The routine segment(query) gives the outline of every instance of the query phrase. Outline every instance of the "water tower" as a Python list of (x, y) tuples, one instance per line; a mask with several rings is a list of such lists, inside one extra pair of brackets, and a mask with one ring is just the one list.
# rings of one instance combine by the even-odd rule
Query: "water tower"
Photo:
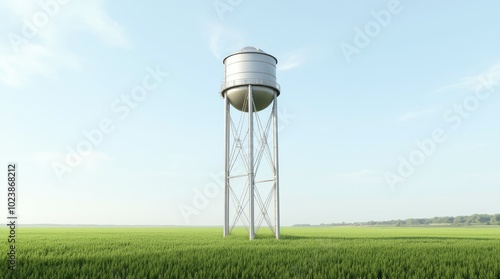
[(279, 192), (278, 135), (278, 125), (277, 98), (280, 93), (280, 87), (276, 80), (276, 69), (277, 59), (271, 55), (257, 48), (251, 47), (246, 47), (241, 50), (226, 57), (223, 61), (225, 68), (225, 79), (220, 92), (225, 104), (225, 191), (224, 236), (228, 236), (235, 227), (241, 224), (248, 230), (250, 239), (254, 239), (255, 235), (264, 223), (268, 226), (277, 239), (280, 237)]

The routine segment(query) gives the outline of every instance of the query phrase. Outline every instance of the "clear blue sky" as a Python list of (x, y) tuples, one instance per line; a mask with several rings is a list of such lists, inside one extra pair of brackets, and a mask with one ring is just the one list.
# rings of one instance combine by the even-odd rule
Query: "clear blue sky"
[[(259, 1), (145, 1), (141, 2), (53, 0), (35, 1), (4, 0), (0, 4), (0, 145), (1, 180), (6, 182), (6, 166), (11, 160), (19, 163), (19, 215), (23, 223), (164, 225), (223, 225), (223, 199), (221, 190), (200, 201), (211, 183), (218, 185), (218, 174), (223, 168), (223, 102), (219, 95), (223, 72), (222, 58), (248, 45), (261, 48), (279, 59), (278, 80), (282, 87), (279, 103), (282, 119), (280, 137), (282, 224), (346, 222), (485, 213), (499, 213), (500, 179), (500, 108), (500, 2), (491, 0), (478, 3), (459, 1), (422, 2), (414, 1), (315, 1), (309, 2)], [(196, 209), (196, 213), (185, 217), (179, 208), (183, 205)], [(69, 152), (79, 148), (85, 155), (67, 161)], [(6, 187), (1, 187), (0, 209), (6, 208)], [(84, 131), (95, 137), (90, 146)]]

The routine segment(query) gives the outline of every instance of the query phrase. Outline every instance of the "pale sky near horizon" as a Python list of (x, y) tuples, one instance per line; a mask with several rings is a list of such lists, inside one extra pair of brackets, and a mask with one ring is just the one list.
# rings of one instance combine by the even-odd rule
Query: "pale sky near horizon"
[[(202, 207), (192, 203), (212, 185), (218, 185), (223, 167), (223, 100), (218, 95), (224, 72), (222, 58), (247, 46), (256, 46), (278, 58), (280, 129), (281, 224), (351, 222), (441, 216), (500, 213), (500, 146), (500, 31), (499, 2), (490, 0), (479, 3), (460, 1), (419, 2), (415, 1), (259, 1), (145, 1), (141, 2), (53, 0), (27, 1), (3, 0), (0, 4), (0, 178), (3, 182), (0, 191), (0, 218), (6, 219), (7, 195), (6, 184), (7, 162), (19, 163), (19, 214), (21, 224), (223, 225), (223, 192), (210, 193)], [(198, 212), (187, 216), (179, 209), (183, 206), (193, 207)], [(89, 152), (78, 159), (71, 152), (78, 149)], [(94, 135), (94, 143), (89, 143), (85, 134)]]

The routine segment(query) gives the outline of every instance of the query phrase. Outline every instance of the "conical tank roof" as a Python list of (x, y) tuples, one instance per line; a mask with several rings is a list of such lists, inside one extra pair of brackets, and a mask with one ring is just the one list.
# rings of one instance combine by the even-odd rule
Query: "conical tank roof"
[(223, 61), (224, 64), (225, 62), (225, 60), (230, 57), (236, 55), (246, 53), (255, 53), (267, 55), (275, 59), (276, 65), (278, 62), (278, 60), (273, 56), (258, 48), (252, 46), (248, 46), (241, 49), (241, 50), (231, 54), (226, 57)]

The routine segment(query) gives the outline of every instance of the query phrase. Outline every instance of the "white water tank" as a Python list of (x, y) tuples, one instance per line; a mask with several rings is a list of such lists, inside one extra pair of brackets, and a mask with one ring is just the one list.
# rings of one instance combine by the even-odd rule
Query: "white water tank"
[(221, 94), (223, 97), (227, 94), (229, 101), (233, 107), (241, 111), (248, 111), (248, 104), (247, 100), (248, 92), (248, 85), (252, 85), (252, 93), (255, 105), (255, 111), (259, 111), (264, 109), (272, 103), (275, 93), (278, 97), (280, 93), (280, 87), (276, 80), (276, 71), (277, 59), (273, 56), (255, 47), (246, 47), (239, 51), (226, 57), (223, 62), (225, 66), (225, 81), (221, 89)]

